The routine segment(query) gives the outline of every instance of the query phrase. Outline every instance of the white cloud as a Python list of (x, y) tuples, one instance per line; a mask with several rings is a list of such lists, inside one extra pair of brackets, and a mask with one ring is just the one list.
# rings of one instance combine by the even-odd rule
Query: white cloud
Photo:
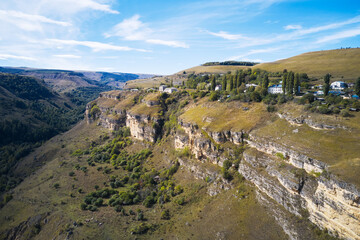
[(70, 26), (71, 26), (71, 23), (67, 22), (54, 20), (40, 15), (27, 14), (22, 12), (9, 10), (11, 11), (4, 10), (0, 10), (0, 19), (9, 23), (11, 23), (23, 30), (30, 31), (41, 31), (42, 29), (42, 24), (44, 23), (57, 25), (65, 27)]
[[(242, 54), (242, 55), (230, 57), (228, 60), (235, 60), (250, 61), (248, 58), (245, 58), (248, 56), (261, 53), (265, 53), (274, 52), (279, 50), (283, 48), (281, 47), (274, 47), (274, 48), (256, 49), (251, 50), (246, 53)], [(260, 59), (253, 59), (252, 61), (257, 62), (262, 62), (262, 60)], [(255, 61), (256, 60), (258, 61)]]
[(321, 38), (317, 40), (317, 43), (322, 43), (337, 40), (345, 38), (354, 37), (360, 35), (360, 27), (358, 27), (358, 28), (346, 30), (344, 31), (338, 32), (334, 34), (327, 36)]
[(10, 59), (21, 60), (36, 61), (36, 59), (31, 57), (23, 56), (16, 55), (6, 54), (0, 54), (0, 60), (8, 60)]
[(91, 48), (95, 52), (108, 50), (121, 51), (134, 51), (145, 52), (149, 52), (148, 50), (132, 48), (125, 46), (120, 46), (109, 44), (99, 42), (89, 41), (66, 40), (56, 39), (46, 39), (45, 43), (50, 44), (54, 44), (60, 46), (64, 45), (75, 46), (83, 46)]
[(81, 58), (81, 56), (68, 54), (60, 54), (58, 55), (53, 55), (54, 57), (63, 58), (73, 59), (77, 59)]
[(115, 10), (112, 9), (110, 5), (98, 3), (98, 1), (90, 0), (41, 0), (40, 4), (42, 11), (49, 10), (56, 10), (56, 12), (60, 12), (69, 14), (73, 14), (83, 10), (90, 9), (109, 13), (114, 14), (119, 14), (119, 12)]
[(107, 37), (116, 36), (124, 38), (126, 40), (142, 40), (146, 39), (147, 36), (152, 33), (152, 30), (147, 27), (146, 26), (146, 25), (139, 20), (140, 16), (139, 15), (135, 15), (129, 19), (125, 19), (121, 22), (114, 26), (111, 32), (104, 35)]
[[(279, 34), (275, 36), (258, 38), (253, 38), (245, 36), (241, 34), (232, 34), (225, 32), (221, 31), (217, 33), (206, 31), (208, 34), (220, 37), (224, 39), (231, 40), (245, 40), (240, 42), (238, 47), (242, 48), (244, 47), (264, 45), (274, 43), (285, 41), (290, 41), (299, 39), (303, 38), (307, 36), (310, 37), (315, 37), (310, 34), (313, 34), (321, 32), (339, 28), (348, 25), (358, 23), (360, 22), (360, 16), (356, 16), (356, 17), (349, 19), (345, 21), (337, 22), (321, 26), (316, 27), (312, 27), (304, 29), (299, 29), (294, 31), (290, 33), (283, 34)], [(288, 25), (290, 29), (296, 25)], [(346, 34), (354, 34), (350, 32)]]
[(135, 41), (144, 41), (151, 44), (162, 45), (171, 47), (184, 48), (190, 48), (186, 43), (178, 41), (155, 38), (156, 32), (150, 28), (146, 24), (139, 20), (141, 15), (136, 14), (130, 18), (126, 19), (114, 26), (110, 32), (104, 34), (105, 37), (110, 37), (115, 36), (123, 38), (124, 40)]
[(148, 40), (144, 40), (148, 43), (162, 45), (173, 47), (180, 48), (189, 48), (189, 44), (188, 46), (186, 43), (178, 41), (172, 41), (156, 39), (146, 39)]
[(288, 25), (283, 27), (285, 28), (283, 29), (288, 30), (297, 30), (302, 29), (302, 26), (300, 25)]
[(241, 39), (245, 40), (249, 40), (251, 39), (240, 34), (230, 34), (224, 31), (221, 31), (217, 33), (213, 32), (207, 31), (209, 34), (215, 36), (220, 37), (227, 40), (239, 40)]

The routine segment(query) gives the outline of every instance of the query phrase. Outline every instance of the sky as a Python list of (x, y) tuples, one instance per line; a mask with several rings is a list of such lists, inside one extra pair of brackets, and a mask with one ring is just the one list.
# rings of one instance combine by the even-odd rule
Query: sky
[(0, 0), (0, 66), (26, 67), (58, 69), (160, 74), (172, 74), (187, 68), (211, 61), (224, 61), (228, 60), (268, 62), (290, 57), (306, 52), (313, 51), (335, 49), (343, 47), (360, 47), (360, 0), (228, 0), (185, 0), (179, 1), (169, 0), (18, 0)]

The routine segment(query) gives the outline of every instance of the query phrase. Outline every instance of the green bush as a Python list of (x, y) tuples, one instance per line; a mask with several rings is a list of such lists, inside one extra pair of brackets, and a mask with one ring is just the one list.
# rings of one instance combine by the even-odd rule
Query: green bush
[(168, 220), (170, 219), (170, 211), (167, 209), (161, 212), (161, 219)]
[(219, 99), (220, 95), (221, 94), (217, 91), (212, 91), (214, 92), (211, 92), (209, 99), (211, 101), (215, 101)]

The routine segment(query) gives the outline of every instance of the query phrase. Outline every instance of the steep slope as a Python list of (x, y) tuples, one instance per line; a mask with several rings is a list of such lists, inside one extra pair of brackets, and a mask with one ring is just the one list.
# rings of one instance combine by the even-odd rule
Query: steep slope
[(284, 70), (307, 73), (310, 77), (321, 78), (329, 72), (334, 78), (335, 81), (340, 79), (353, 81), (352, 82), (360, 76), (360, 70), (358, 66), (360, 66), (360, 48), (352, 48), (350, 49), (342, 49), (311, 52), (305, 53), (297, 56), (273, 62), (260, 64), (253, 67), (263, 69), (272, 72), (279, 72)]
[(109, 87), (85, 88), (78, 88), (65, 94), (58, 93), (52, 89), (42, 80), (31, 77), (12, 74), (8, 74), (0, 73), (0, 113), (1, 117), (0, 122), (0, 170), (1, 174), (0, 183), (0, 195), (15, 186), (25, 176), (18, 176), (13, 174), (14, 167), (22, 157), (26, 155), (35, 147), (40, 145), (41, 143), (58, 134), (68, 130), (82, 118), (86, 103), (96, 98), (100, 92), (109, 89)]

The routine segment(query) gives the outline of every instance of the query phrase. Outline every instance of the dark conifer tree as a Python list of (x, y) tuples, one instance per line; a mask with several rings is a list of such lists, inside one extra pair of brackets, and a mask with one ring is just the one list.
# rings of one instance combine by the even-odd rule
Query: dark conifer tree
[(327, 96), (329, 92), (330, 88), (330, 80), (331, 76), (329, 73), (325, 75), (324, 78), (325, 85), (324, 86), (324, 95)]

